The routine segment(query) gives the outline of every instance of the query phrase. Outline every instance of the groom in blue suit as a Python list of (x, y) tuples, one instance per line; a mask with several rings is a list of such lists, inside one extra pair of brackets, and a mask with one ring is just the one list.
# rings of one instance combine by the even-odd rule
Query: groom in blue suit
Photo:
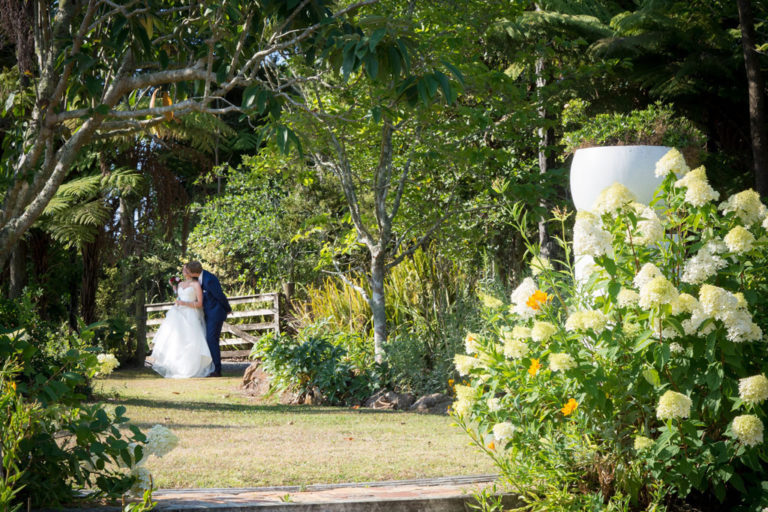
[(206, 339), (214, 365), (214, 371), (208, 377), (221, 377), (221, 360), (219, 342), (223, 324), (228, 314), (232, 311), (229, 303), (222, 289), (218, 278), (209, 272), (203, 270), (202, 264), (198, 261), (191, 261), (186, 266), (191, 276), (196, 277), (201, 285), (203, 293), (203, 306), (206, 328)]

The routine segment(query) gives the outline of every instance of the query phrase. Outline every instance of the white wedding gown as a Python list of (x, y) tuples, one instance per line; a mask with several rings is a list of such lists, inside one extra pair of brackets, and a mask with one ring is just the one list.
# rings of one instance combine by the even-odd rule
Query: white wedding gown
[[(202, 309), (183, 306), (173, 306), (169, 311), (154, 337), (152, 355), (153, 361), (152, 368), (158, 373), (166, 378), (183, 378), (204, 377), (213, 372), (214, 368), (210, 351), (206, 342), (204, 318)], [(185, 288), (178, 286), (178, 299), (191, 302), (197, 299), (194, 288), (190, 286)]]

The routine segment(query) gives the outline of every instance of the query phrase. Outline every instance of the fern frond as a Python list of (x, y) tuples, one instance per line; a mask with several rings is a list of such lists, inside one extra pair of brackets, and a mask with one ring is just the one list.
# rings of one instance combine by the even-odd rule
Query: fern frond
[(521, 43), (544, 37), (549, 39), (558, 35), (570, 38), (581, 38), (591, 41), (611, 36), (613, 32), (609, 26), (602, 22), (597, 17), (581, 14), (565, 14), (557, 12), (541, 11), (530, 11), (522, 14), (513, 20), (500, 22), (495, 27), (495, 31), (502, 31), (513, 42)]
[(94, 174), (73, 179), (61, 185), (57, 191), (56, 196), (71, 201), (81, 198), (90, 197), (98, 193), (101, 188), (101, 174)]

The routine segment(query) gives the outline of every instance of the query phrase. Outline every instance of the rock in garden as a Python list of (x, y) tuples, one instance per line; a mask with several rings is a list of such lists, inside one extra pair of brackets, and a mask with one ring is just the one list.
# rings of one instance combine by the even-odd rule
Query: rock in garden
[(379, 391), (367, 399), (362, 406), (375, 409), (385, 409), (408, 410), (415, 398), (412, 394), (406, 393), (401, 394), (384, 389)]
[(262, 368), (260, 361), (255, 361), (246, 370), (240, 388), (244, 390), (247, 394), (254, 396), (260, 396), (268, 392), (270, 388), (270, 377)]
[(423, 396), (410, 406), (410, 411), (416, 412), (438, 414), (447, 414), (448, 407), (453, 403), (453, 398), (447, 395), (440, 393), (435, 393)]

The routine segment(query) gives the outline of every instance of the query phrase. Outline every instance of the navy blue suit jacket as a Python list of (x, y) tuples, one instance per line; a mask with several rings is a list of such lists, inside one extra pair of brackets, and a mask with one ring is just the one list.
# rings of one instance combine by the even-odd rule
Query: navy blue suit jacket
[(202, 271), (201, 276), (201, 285), (203, 292), (203, 308), (206, 319), (206, 322), (213, 321), (224, 321), (228, 313), (232, 311), (231, 307), (222, 289), (218, 278), (214, 275), (206, 271)]

